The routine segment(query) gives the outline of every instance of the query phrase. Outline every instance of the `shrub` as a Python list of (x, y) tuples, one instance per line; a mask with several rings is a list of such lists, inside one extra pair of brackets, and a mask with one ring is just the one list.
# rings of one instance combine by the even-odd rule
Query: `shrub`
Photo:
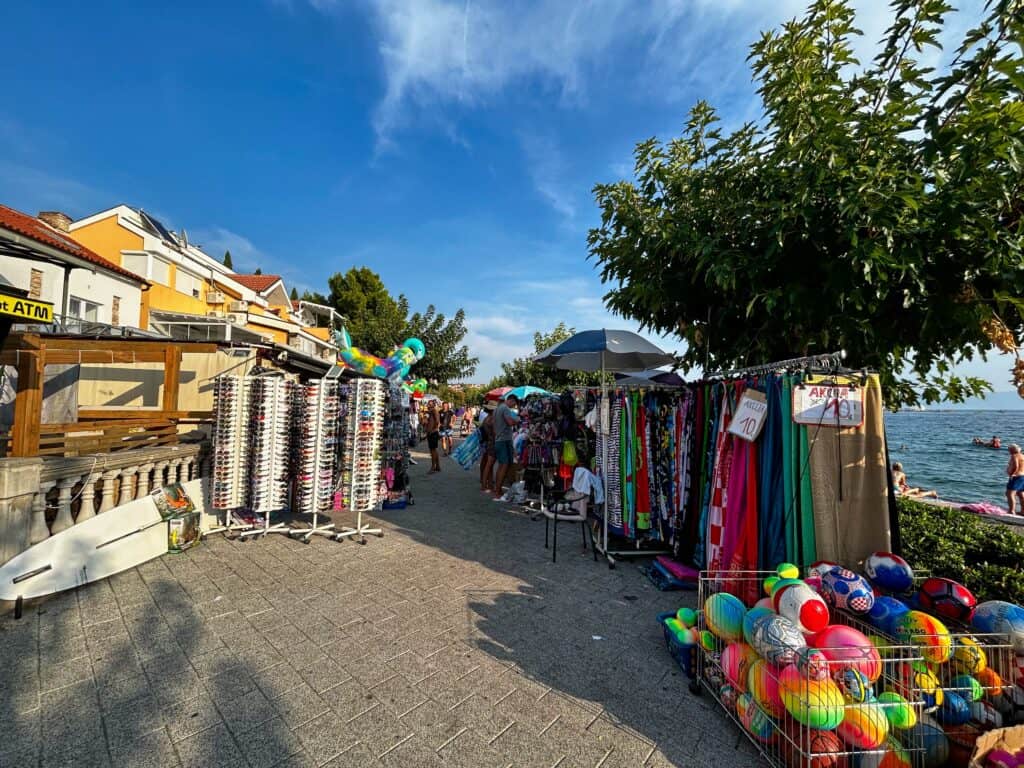
[(974, 593), (979, 602), (996, 599), (1024, 605), (1024, 537), (1009, 526), (987, 521), (971, 513), (901, 498), (898, 502), (902, 555), (916, 571), (955, 580), (963, 584)]

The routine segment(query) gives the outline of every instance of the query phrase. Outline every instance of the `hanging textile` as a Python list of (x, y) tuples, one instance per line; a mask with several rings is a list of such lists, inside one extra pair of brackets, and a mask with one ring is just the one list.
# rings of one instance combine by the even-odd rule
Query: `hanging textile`
[(707, 568), (711, 570), (721, 570), (723, 566), (722, 557), (722, 550), (725, 528), (725, 514), (729, 481), (732, 468), (733, 439), (728, 435), (727, 431), (731, 418), (731, 404), (728, 390), (723, 386), (718, 396), (721, 402), (715, 452), (714, 465), (711, 481), (711, 497), (708, 505), (706, 554)]
[(759, 390), (766, 394), (767, 412), (760, 440), (758, 485), (759, 489), (759, 538), (758, 569), (771, 570), (782, 562), (789, 562), (786, 541), (785, 521), (786, 495), (784, 488), (784, 469), (782, 379), (776, 375), (770, 375), (762, 381)]
[(810, 477), (813, 493), (814, 515), (813, 514), (818, 557), (846, 564), (857, 564), (875, 551), (889, 551), (891, 541), (887, 497), (888, 490), (886, 470), (882, 396), (878, 376), (873, 374), (862, 389), (864, 421), (859, 428), (811, 427)]

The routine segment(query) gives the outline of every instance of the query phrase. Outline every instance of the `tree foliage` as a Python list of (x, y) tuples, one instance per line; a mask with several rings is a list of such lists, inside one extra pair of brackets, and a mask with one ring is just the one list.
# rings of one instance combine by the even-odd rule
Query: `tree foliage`
[(290, 301), (299, 301), (299, 295), (296, 288), (293, 286), (290, 293)]
[(226, 250), (224, 255), (223, 262), (224, 266), (229, 269), (233, 269), (233, 263), (231, 255), (230, 250)]
[[(966, 34), (947, 73), (938, 73), (925, 64), (952, 9), (945, 0), (894, 0), (895, 17), (876, 59), (863, 67), (852, 54), (854, 12), (846, 0), (815, 0), (804, 17), (765, 34), (752, 46), (750, 58), (764, 108), (763, 120), (726, 133), (714, 109), (703, 101), (693, 107), (682, 136), (665, 143), (652, 138), (636, 145), (635, 181), (596, 185), (595, 194), (603, 220), (589, 235), (590, 252), (611, 287), (605, 298), (610, 309), (661, 332), (676, 332), (688, 342), (683, 368), (706, 364), (719, 369), (844, 348), (854, 363), (879, 369), (889, 405), (963, 399), (991, 388), (984, 380), (952, 376), (950, 367), (994, 346), (1013, 353), (1024, 329), (1024, 69), (1019, 42), (1024, 36), (1024, 0), (992, 0), (977, 27)], [(1018, 364), (1019, 386), (1024, 384), (1024, 364)]]
[(464, 310), (460, 308), (449, 321), (445, 315), (437, 312), (434, 305), (429, 305), (424, 313), (417, 312), (410, 316), (403, 331), (403, 338), (417, 337), (425, 344), (426, 355), (413, 369), (416, 377), (425, 379), (429, 382), (445, 383), (470, 376), (475, 372), (478, 358), (471, 356), (468, 347), (462, 343), (467, 333)]
[(417, 312), (409, 316), (409, 304), (404, 294), (394, 298), (387, 289), (379, 274), (366, 267), (353, 267), (345, 273), (336, 273), (328, 279), (329, 296), (307, 291), (303, 296), (307, 300), (332, 307), (346, 319), (346, 327), (355, 345), (377, 355), (386, 355), (408, 337), (419, 337), (427, 349), (426, 357), (411, 370), (415, 376), (433, 382), (444, 383), (473, 375), (478, 360), (470, 355), (468, 348), (462, 342), (467, 333), (464, 311), (460, 308), (450, 320), (430, 305), (424, 313)]
[(541, 365), (532, 361), (532, 357), (542, 352), (551, 346), (567, 339), (576, 333), (574, 329), (561, 322), (549, 333), (534, 332), (534, 354), (527, 357), (519, 358), (502, 364), (502, 373), (491, 381), (488, 389), (504, 386), (532, 385), (554, 392), (560, 392), (567, 388), (579, 386), (600, 386), (600, 372), (567, 371)]

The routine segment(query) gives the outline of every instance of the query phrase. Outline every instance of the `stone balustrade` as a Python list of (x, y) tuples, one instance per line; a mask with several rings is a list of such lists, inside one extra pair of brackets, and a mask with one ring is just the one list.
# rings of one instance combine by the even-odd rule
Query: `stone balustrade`
[(185, 443), (177, 445), (152, 447), (90, 456), (17, 459), (0, 459), (0, 564), (29, 547), (77, 523), (144, 496), (163, 485), (210, 475), (212, 460), (207, 443)]

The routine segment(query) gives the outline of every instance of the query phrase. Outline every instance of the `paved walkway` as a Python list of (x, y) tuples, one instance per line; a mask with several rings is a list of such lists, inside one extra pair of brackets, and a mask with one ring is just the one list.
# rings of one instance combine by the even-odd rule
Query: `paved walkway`
[(714, 765), (720, 768), (757, 765), (751, 748), (705, 697), (694, 697), (665, 650), (655, 614), (695, 602), (694, 593), (658, 593), (632, 563), (612, 571), (580, 553), (579, 528), (563, 527), (557, 564), (543, 548), (543, 526), (480, 495), (472, 476), (446, 460), (441, 475), (427, 477), (423, 460), (413, 471), (417, 506), (384, 514), (385, 538), (370, 538), (366, 546), (316, 539), (308, 546), (277, 536), (245, 543), (214, 537), (187, 554), (164, 556), (132, 571), (32, 606), (21, 620), (0, 617), (0, 766), (189, 766), (274, 766), (529, 767)]

